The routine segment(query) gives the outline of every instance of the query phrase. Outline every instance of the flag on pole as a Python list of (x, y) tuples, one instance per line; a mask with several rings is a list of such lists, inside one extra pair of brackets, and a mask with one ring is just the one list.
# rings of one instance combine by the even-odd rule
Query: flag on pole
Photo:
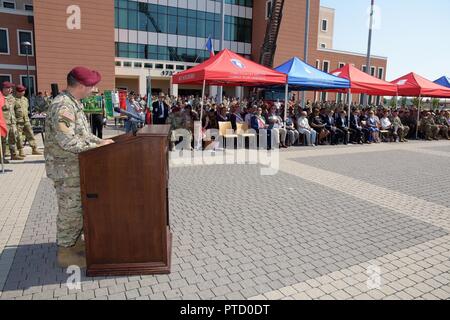
[(211, 37), (212, 36), (210, 36), (207, 41), (206, 44), (206, 48), (210, 53), (210, 57), (216, 56), (215, 55), (214, 50), (213, 41)]
[(0, 93), (0, 137), (6, 137), (8, 132), (2, 109), (5, 104), (5, 98), (1, 92)]

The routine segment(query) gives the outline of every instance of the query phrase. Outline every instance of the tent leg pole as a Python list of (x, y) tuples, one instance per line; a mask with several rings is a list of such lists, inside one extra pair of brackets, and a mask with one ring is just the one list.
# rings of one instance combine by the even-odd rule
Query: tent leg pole
[(203, 127), (202, 122), (203, 118), (204, 100), (205, 93), (206, 87), (206, 80), (203, 81), (202, 92), (201, 100), (200, 107), (201, 105), (200, 116), (200, 130), (198, 139), (197, 144), (197, 148), (198, 150), (202, 150), (202, 143), (203, 137), (202, 139), (203, 131)]
[(289, 87), (288, 83), (287, 85), (286, 83), (285, 90), (285, 105), (284, 118), (285, 123), (287, 119), (288, 105), (289, 88)]
[(418, 108), (417, 112), (418, 112), (417, 116), (416, 133), (416, 140), (418, 140), (419, 136), (419, 130), (420, 120), (421, 104), (421, 95), (419, 95), (419, 99)]
[(347, 95), (348, 101), (348, 131), (347, 136), (348, 134), (348, 140), (346, 141), (350, 142), (351, 134), (350, 130), (351, 116), (351, 101), (352, 103), (351, 95), (351, 91), (349, 90)]

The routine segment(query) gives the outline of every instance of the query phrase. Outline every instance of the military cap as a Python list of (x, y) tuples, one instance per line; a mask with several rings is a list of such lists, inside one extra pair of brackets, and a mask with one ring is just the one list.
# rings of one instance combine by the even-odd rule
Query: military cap
[(26, 87), (22, 85), (18, 85), (17, 87), (16, 85), (16, 91), (19, 92), (25, 92), (27, 88)]
[(15, 85), (13, 83), (6, 81), (2, 83), (2, 88), (3, 88), (7, 89), (15, 87)]
[(83, 67), (75, 67), (75, 68), (71, 70), (70, 74), (81, 84), (88, 87), (97, 85), (101, 80), (101, 76), (99, 72)]

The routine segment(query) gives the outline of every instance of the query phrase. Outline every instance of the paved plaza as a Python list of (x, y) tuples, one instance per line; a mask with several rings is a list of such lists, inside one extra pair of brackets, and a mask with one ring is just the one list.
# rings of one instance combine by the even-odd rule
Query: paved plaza
[(407, 144), (390, 144), (309, 148), (291, 148), (280, 153), (280, 170), (274, 177), (261, 175), (261, 165), (228, 165), (172, 166), (170, 174), (170, 204), (171, 226), (174, 233), (172, 271), (171, 275), (89, 278), (82, 274), (80, 289), (69, 290), (66, 284), (69, 274), (57, 266), (55, 237), (57, 206), (52, 183), (46, 176), (43, 157), (28, 157), (26, 162), (9, 165), (10, 172), (0, 177), (0, 299), (151, 299), (253, 299), (450, 299), (450, 169), (450, 143), (442, 142), (411, 142)]

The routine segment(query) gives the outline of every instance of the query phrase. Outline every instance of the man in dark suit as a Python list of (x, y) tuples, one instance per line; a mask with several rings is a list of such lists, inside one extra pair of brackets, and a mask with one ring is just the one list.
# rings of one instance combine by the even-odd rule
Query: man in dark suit
[(158, 100), (152, 104), (153, 112), (152, 117), (153, 115), (153, 124), (158, 125), (166, 124), (166, 121), (168, 117), (169, 113), (169, 105), (166, 104), (164, 100), (165, 96), (164, 93), (160, 93)]
[(368, 130), (364, 128), (363, 127), (361, 121), (360, 114), (359, 110), (356, 109), (351, 116), (350, 128), (354, 133), (355, 141), (356, 143), (363, 144), (363, 137), (366, 137), (366, 134), (368, 134)]
[(337, 126), (336, 121), (334, 115), (334, 110), (330, 110), (327, 115), (326, 113), (323, 118), (325, 124), (325, 128), (329, 131), (330, 131), (331, 137), (331, 143), (332, 145), (336, 145), (339, 143), (339, 139), (345, 139), (344, 136), (344, 132), (340, 130)]
[(348, 121), (347, 112), (343, 110), (337, 115), (336, 122), (336, 124), (337, 128), (341, 130), (343, 133), (344, 144), (347, 145), (349, 141), (349, 133), (350, 127), (349, 129)]

